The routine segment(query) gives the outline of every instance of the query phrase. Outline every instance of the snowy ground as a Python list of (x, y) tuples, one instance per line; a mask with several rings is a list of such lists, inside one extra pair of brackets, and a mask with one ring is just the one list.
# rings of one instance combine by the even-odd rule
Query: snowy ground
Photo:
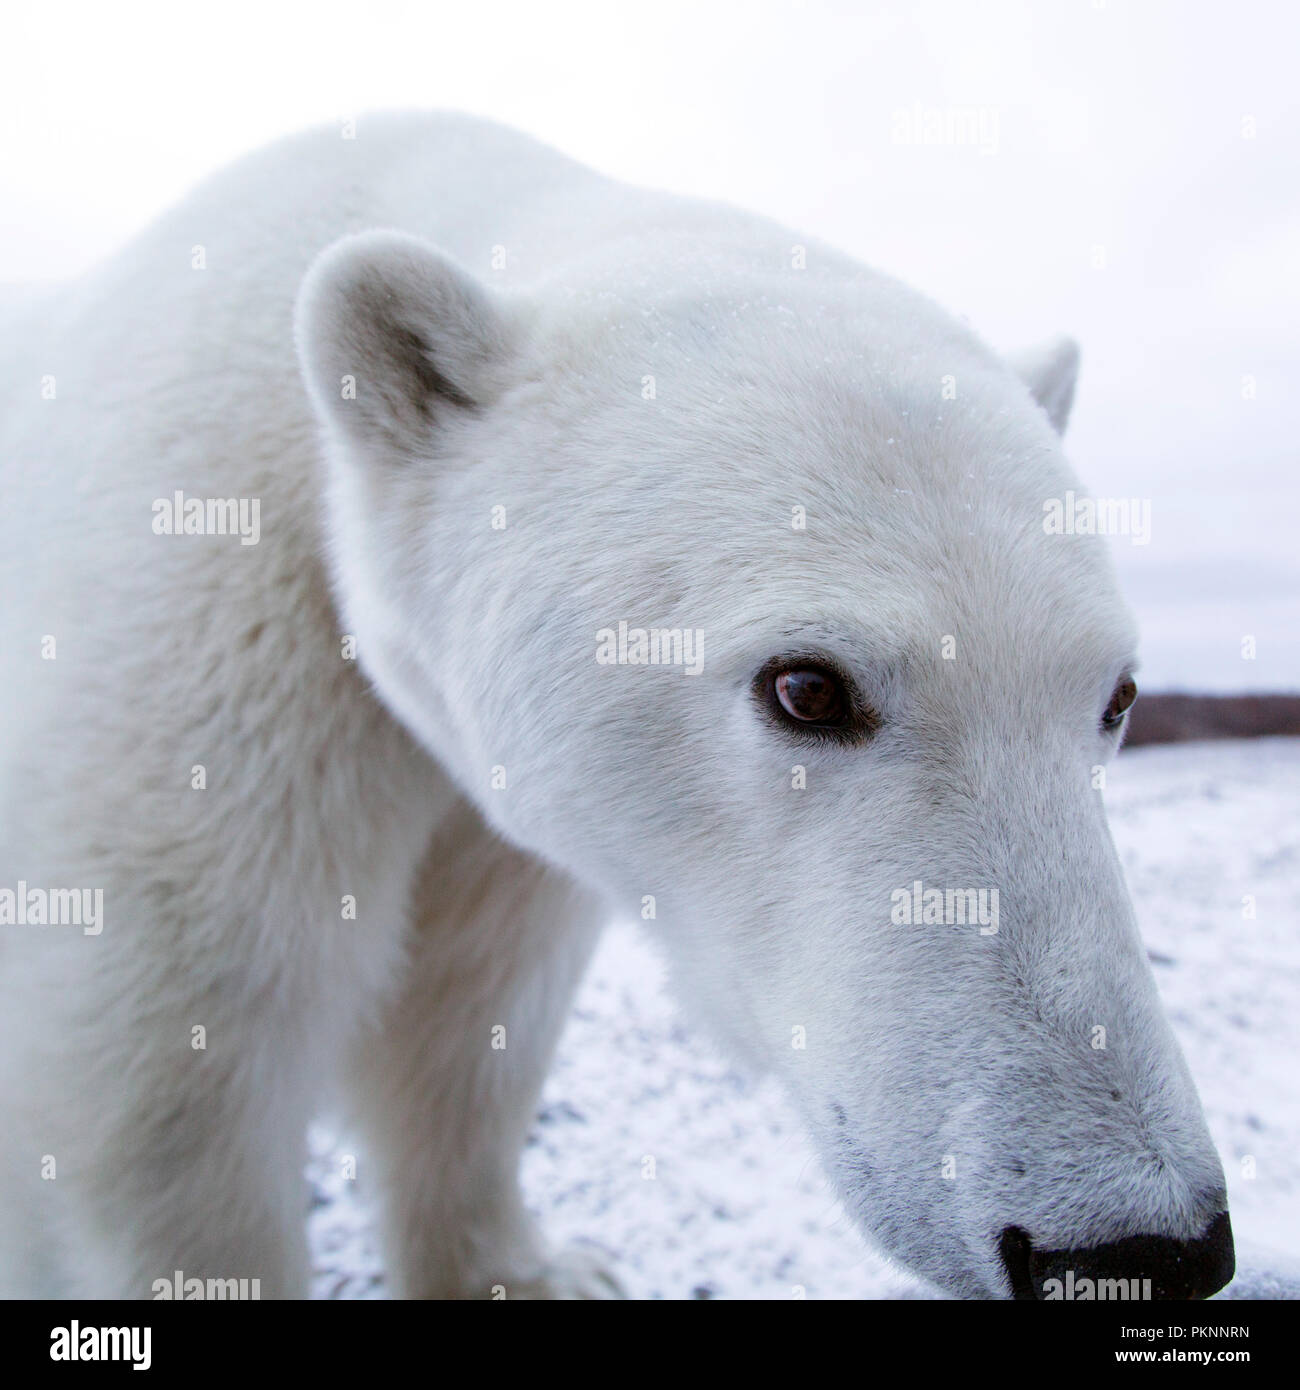
[[(580, 995), (546, 1090), (524, 1166), (525, 1192), (554, 1240), (586, 1239), (604, 1247), (631, 1297), (790, 1298), (797, 1285), (820, 1298), (913, 1298), (933, 1295), (868, 1251), (830, 1193), (789, 1107), (771, 1085), (749, 1083), (681, 1022), (663, 988), (659, 962), (630, 926), (610, 930)], [(1300, 739), (1131, 749), (1112, 769), (1107, 802), (1160, 987), (1198, 1084), (1226, 1171), (1241, 1271), (1229, 1297), (1300, 1297), (1300, 1066)], [(338, 1158), (349, 1146), (321, 1127), (313, 1137), (311, 1230), (318, 1297), (382, 1297), (382, 1277), (364, 1202), (364, 1185), (342, 1179)], [(655, 1158), (654, 1180), (641, 1176), (646, 1155)], [(1242, 915), (1245, 896), (1254, 897), (1254, 918)]]

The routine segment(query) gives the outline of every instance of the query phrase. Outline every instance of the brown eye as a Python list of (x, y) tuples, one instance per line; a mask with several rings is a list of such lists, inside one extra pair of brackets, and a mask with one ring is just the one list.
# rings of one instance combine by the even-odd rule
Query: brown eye
[(1131, 676), (1124, 676), (1117, 684), (1102, 718), (1102, 726), (1107, 729), (1116, 729), (1136, 699), (1137, 689), (1135, 682)]
[(787, 715), (800, 723), (834, 728), (844, 723), (849, 713), (849, 703), (840, 678), (828, 669), (816, 667), (801, 667), (782, 671), (775, 676), (774, 691), (777, 702)]

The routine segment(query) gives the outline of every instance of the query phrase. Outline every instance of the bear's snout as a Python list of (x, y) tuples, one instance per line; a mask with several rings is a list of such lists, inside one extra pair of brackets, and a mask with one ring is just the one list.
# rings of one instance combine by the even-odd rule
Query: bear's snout
[(1002, 1232), (998, 1251), (1016, 1300), (1198, 1300), (1207, 1298), (1228, 1284), (1235, 1271), (1234, 1245), (1228, 1212), (1220, 1211), (1197, 1239), (1185, 1241), (1158, 1235), (1137, 1235), (1088, 1249), (1036, 1250), (1024, 1230), (1009, 1226)]

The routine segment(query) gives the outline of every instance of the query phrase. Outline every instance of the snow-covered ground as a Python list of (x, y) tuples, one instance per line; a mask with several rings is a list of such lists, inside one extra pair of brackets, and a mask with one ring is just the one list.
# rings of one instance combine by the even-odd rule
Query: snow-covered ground
[[(585, 1240), (601, 1245), (633, 1298), (790, 1298), (800, 1285), (810, 1298), (925, 1298), (933, 1295), (866, 1249), (830, 1192), (789, 1105), (771, 1084), (751, 1084), (678, 1018), (655, 954), (632, 926), (611, 928), (581, 991), (542, 1102), (523, 1169), (527, 1195), (554, 1241)], [(1241, 1272), (1228, 1297), (1300, 1297), (1300, 815), (1300, 739), (1131, 749), (1113, 766), (1107, 802), (1160, 987), (1198, 1084), (1226, 1171)], [(311, 1228), (318, 1297), (383, 1296), (382, 1274), (365, 1207), (365, 1183), (343, 1180), (338, 1159), (348, 1144), (322, 1127), (313, 1135)], [(646, 1156), (654, 1158), (654, 1178), (643, 1177)]]

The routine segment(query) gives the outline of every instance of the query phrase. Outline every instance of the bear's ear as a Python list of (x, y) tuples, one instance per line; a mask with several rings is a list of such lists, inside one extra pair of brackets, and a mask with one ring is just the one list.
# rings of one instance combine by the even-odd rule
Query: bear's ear
[(1056, 432), (1060, 435), (1064, 432), (1073, 401), (1079, 365), (1079, 347), (1072, 338), (1059, 337), (1043, 345), (1012, 358), (1012, 365), (1028, 386), (1032, 395), (1047, 414)]
[(373, 231), (343, 238), (323, 251), (305, 275), (296, 303), (295, 334), (303, 373), (318, 413), (356, 444), (381, 444), (404, 455), (421, 450), (444, 418), (489, 403), (501, 388), (517, 335), (515, 320), (498, 297), (445, 254), (416, 237), (394, 231)]

